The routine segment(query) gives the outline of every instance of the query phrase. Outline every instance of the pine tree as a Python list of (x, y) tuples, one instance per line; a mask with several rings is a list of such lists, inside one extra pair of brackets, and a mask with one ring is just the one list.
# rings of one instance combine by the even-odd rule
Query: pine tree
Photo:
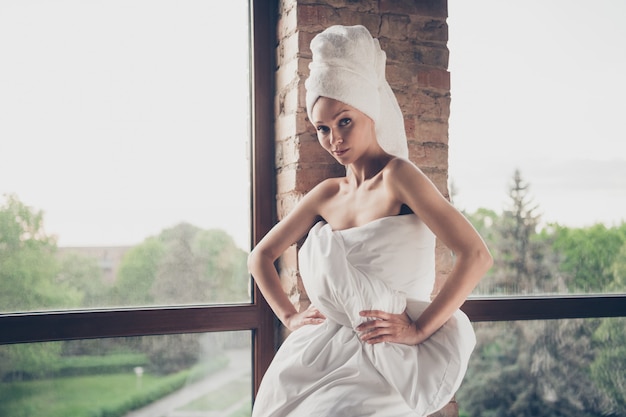
[(533, 201), (530, 195), (530, 186), (522, 177), (520, 170), (516, 168), (509, 190), (509, 206), (504, 210), (499, 222), (496, 226), (498, 237), (498, 254), (494, 277), (494, 285), (496, 292), (507, 294), (529, 294), (553, 292), (560, 286), (557, 280), (551, 279), (553, 275), (553, 263), (546, 259), (546, 254), (550, 253), (544, 240), (537, 238), (537, 230), (540, 220), (540, 216), (537, 212), (539, 207)]

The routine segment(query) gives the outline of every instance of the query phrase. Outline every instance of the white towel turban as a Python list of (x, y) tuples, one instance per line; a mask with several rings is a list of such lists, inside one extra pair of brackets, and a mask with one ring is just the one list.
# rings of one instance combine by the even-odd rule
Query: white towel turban
[(309, 66), (310, 74), (305, 83), (307, 112), (310, 121), (313, 106), (319, 97), (325, 97), (337, 100), (357, 109), (371, 118), (375, 123), (377, 140), (383, 149), (390, 154), (405, 158), (409, 157), (403, 116), (396, 98), (385, 77), (386, 54), (380, 47), (378, 40), (373, 38), (367, 28), (361, 25), (351, 26), (336, 25), (328, 28), (314, 37), (311, 43), (312, 61)]

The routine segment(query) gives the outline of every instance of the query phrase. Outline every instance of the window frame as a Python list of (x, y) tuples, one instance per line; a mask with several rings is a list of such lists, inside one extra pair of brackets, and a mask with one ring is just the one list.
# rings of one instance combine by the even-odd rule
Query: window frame
[(493, 321), (539, 320), (612, 317), (626, 317), (626, 294), (594, 294), (592, 295), (569, 295), (535, 296), (480, 297), (472, 297), (465, 301), (461, 308), (472, 322)]
[[(0, 344), (11, 344), (101, 338), (157, 335), (187, 333), (247, 330), (252, 332), (253, 393), (257, 392), (261, 380), (274, 355), (278, 343), (276, 319), (257, 287), (253, 285), (252, 304), (175, 306), (140, 308), (114, 308), (94, 310), (81, 310), (0, 314)], [(251, 195), (252, 245), (256, 244), (269, 230), (276, 220), (274, 199), (266, 197), (275, 195), (273, 116), (276, 4), (276, 0), (250, 0), (252, 86), (251, 97), (252, 138), (250, 147), (252, 196)], [(469, 298), (461, 308), (473, 322), (488, 321), (538, 320), (574, 318), (611, 317), (626, 317), (626, 294), (600, 294), (596, 295), (505, 297), (483, 297)]]
[[(275, 348), (275, 321), (273, 313), (261, 295), (257, 287), (253, 284), (252, 302), (247, 304), (174, 306), (51, 311), (0, 314), (0, 344), (11, 344), (119, 337), (126, 337), (206, 332), (249, 330), (252, 334), (253, 393), (257, 392), (261, 379), (273, 357)], [(274, 195), (273, 118), (273, 77), (274, 35), (276, 7), (275, 0), (249, 0), (251, 78), (251, 138), (249, 147), (251, 164), (251, 242), (253, 246), (265, 235), (275, 221), (275, 203), (266, 195)]]

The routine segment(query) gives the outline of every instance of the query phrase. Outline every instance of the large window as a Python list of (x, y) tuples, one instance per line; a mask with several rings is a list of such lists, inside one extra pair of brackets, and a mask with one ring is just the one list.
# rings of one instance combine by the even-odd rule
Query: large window
[(22, 344), (2, 346), (2, 379), (0, 393), (0, 416), (39, 416), (54, 417), (107, 415), (143, 417), (172, 415), (211, 414), (232, 417), (250, 415), (252, 371), (250, 336), (249, 332), (218, 332), (185, 334)]
[(624, 352), (626, 304), (626, 193), (626, 147), (619, 138), (626, 134), (621, 118), (619, 98), (626, 94), (626, 47), (626, 33), (619, 19), (626, 10), (623, 4), (609, 1), (590, 2), (576, 1), (450, 1), (449, 5), (450, 61), (452, 103), (450, 121), (450, 172), (453, 200), (481, 232), (494, 254), (495, 264), (463, 307), (475, 324), (478, 342), (466, 378), (457, 395), (461, 416), (476, 417), (488, 415), (585, 417), (624, 414)]
[[(44, 2), (4, 1), (0, 7), (0, 107), (3, 162), (0, 166), (2, 211), (13, 216), (16, 223), (3, 225), (30, 231), (12, 237), (30, 244), (12, 258), (37, 258), (43, 268), (27, 272), (32, 279), (24, 280), (14, 270), (28, 266), (2, 264), (2, 281), (10, 290), (0, 295), (0, 312), (66, 308), (242, 302), (250, 302), (249, 279), (244, 262), (250, 247), (250, 63), (249, 8), (246, 0), (228, 2), (190, 1), (183, 2), (134, 0), (101, 3), (74, 1)], [(9, 231), (2, 231), (9, 246)]]
[[(172, 409), (183, 411), (249, 410), (248, 394), (237, 395), (245, 384), (257, 387), (275, 349), (273, 315), (248, 278), (238, 274), (237, 258), (264, 235), (273, 222), (273, 142), (271, 127), (273, 104), (274, 2), (145, 2), (132, 1), (102, 3), (97, 10), (80, 1), (29, 2), (7, 1), (0, 3), (0, 45), (4, 63), (0, 68), (0, 190), (2, 194), (0, 246), (0, 371), (3, 375), (2, 405), (20, 408), (27, 416), (35, 402), (17, 398), (39, 380), (48, 385), (51, 401), (62, 402), (53, 379), (69, 373), (91, 376), (105, 368), (110, 375), (123, 368), (124, 382), (142, 390), (168, 373), (153, 373), (166, 363), (182, 363), (189, 375), (170, 370), (176, 384), (210, 380), (219, 373), (202, 373), (209, 359), (251, 360), (251, 372), (228, 389), (211, 395), (225, 401), (219, 405), (200, 402)], [(502, 155), (532, 156), (538, 148), (548, 155), (583, 147), (553, 127), (541, 146), (560, 138), (558, 147), (524, 146), (524, 140), (541, 130), (551, 109), (541, 106), (568, 93), (539, 91), (535, 104), (542, 110), (531, 115), (511, 108), (517, 93), (533, 91), (518, 84), (526, 78), (487, 60), (490, 51), (478, 53), (477, 47), (492, 38), (505, 38), (507, 27), (522, 33), (536, 29), (537, 12), (547, 13), (545, 3), (521, 4), (514, 19), (506, 20), (502, 3), (449, 2), (449, 16), (453, 106), (450, 124), (450, 169), (456, 204), (468, 214), (488, 240), (498, 259), (515, 260), (489, 236), (516, 216), (508, 198), (529, 183), (531, 191), (539, 190), (538, 177), (527, 166), (500, 159)], [(526, 358), (518, 347), (537, 335), (537, 350), (543, 352), (542, 342), (557, 343), (561, 336), (581, 335), (595, 343), (594, 359), (600, 371), (625, 356), (603, 337), (623, 329), (623, 320), (597, 318), (626, 315), (622, 264), (615, 262), (624, 250), (611, 248), (611, 256), (587, 271), (574, 263), (566, 268), (528, 270), (555, 273), (556, 281), (526, 272), (517, 280), (507, 274), (491, 275), (463, 308), (477, 324), (480, 345), (468, 375), (486, 376), (480, 367), (489, 367), (491, 381), (506, 383), (496, 372)], [(574, 259), (581, 242), (599, 229), (598, 238), (590, 247), (607, 248), (602, 237), (614, 244), (623, 237), (619, 220), (608, 220), (600, 226), (568, 222), (574, 205), (544, 217), (541, 224), (523, 223), (532, 232), (525, 253), (536, 265), (567, 266), (532, 257), (539, 252), (560, 259)], [(609, 139), (615, 157), (592, 165), (610, 171), (601, 186), (612, 187), (614, 201), (585, 211), (608, 212), (610, 206), (623, 204), (623, 144)], [(489, 28), (501, 20), (507, 23), (496, 33), (476, 39), (461, 30), (463, 17), (472, 29)], [(603, 193), (594, 181), (574, 203), (587, 204)], [(458, 63), (461, 48), (480, 60), (471, 71)], [(526, 129), (523, 137), (505, 139), (500, 119), (512, 115), (504, 125), (508, 136), (515, 126)], [(473, 100), (488, 95), (497, 106), (488, 111)], [(204, 284), (233, 283), (224, 296)], [(466, 114), (485, 129), (478, 131), (459, 122)], [(624, 72), (615, 61), (604, 65), (605, 75)], [(537, 357), (541, 360), (558, 361), (566, 348), (560, 350)], [(536, 372), (535, 364), (521, 361), (520, 374)], [(617, 11), (589, 21), (605, 23), (621, 14)], [(225, 82), (231, 75), (247, 88), (238, 96), (236, 84)], [(494, 80), (498, 69), (510, 77), (510, 84)], [(623, 56), (624, 48), (618, 46), (601, 56)], [(549, 244), (559, 250), (535, 252), (535, 245)], [(615, 97), (623, 86), (617, 78), (609, 89)], [(552, 175), (563, 170), (563, 164), (545, 165)], [(542, 388), (546, 402), (561, 393)], [(466, 145), (482, 150), (464, 166), (470, 154)], [(506, 52), (487, 44), (496, 60)], [(612, 121), (614, 112), (620, 106), (607, 106), (605, 115)], [(607, 33), (602, 40), (625, 39), (618, 33)], [(501, 163), (506, 168), (498, 174), (487, 170)], [(494, 183), (495, 187), (481, 193), (477, 186)], [(585, 102), (588, 108), (603, 101), (595, 97)], [(146, 282), (132, 272), (151, 272)], [(519, 20), (524, 7), (536, 13)], [(603, 24), (604, 29), (624, 30), (617, 24)], [(550, 319), (591, 317), (573, 322)], [(534, 202), (540, 205), (548, 203), (537, 193)], [(573, 3), (561, 2), (559, 11), (565, 11)], [(216, 248), (231, 248), (213, 258)], [(215, 35), (210, 26), (226, 25)], [(513, 174), (520, 167), (518, 190)], [(572, 184), (559, 183), (559, 194)], [(236, 394), (233, 402), (226, 401), (226, 394)], [(493, 205), (483, 196), (497, 196)], [(511, 107), (506, 116), (495, 111)], [(469, 197), (478, 196), (479, 203), (469, 203)], [(521, 209), (517, 219), (529, 220)], [(212, 53), (224, 44), (229, 50)], [(240, 30), (248, 35), (236, 42)], [(490, 132), (490, 142), (479, 143)], [(606, 379), (595, 378), (599, 388)], [(522, 19), (524, 28), (512, 26)], [(474, 108), (484, 114), (471, 116)], [(486, 363), (494, 356), (502, 361)]]
[(626, 12), (625, 4), (608, 1), (503, 2), (488, 0), (470, 2), (449, 1), (451, 94), (450, 139), (450, 174), (454, 204), (462, 209), (483, 235), (495, 255), (495, 267), (476, 289), (474, 296), (509, 296), (626, 293), (626, 213), (626, 142), (620, 139), (626, 135), (626, 129), (622, 123), (620, 97), (626, 95), (626, 48), (626, 30), (617, 17)]
[[(3, 406), (10, 407), (10, 415), (53, 415), (34, 410), (36, 405), (67, 402), (62, 395), (78, 396), (77, 387), (88, 388), (87, 379), (103, 374), (118, 375), (127, 395), (140, 386), (144, 395), (124, 400), (147, 406), (165, 393), (199, 381), (209, 385), (235, 361), (243, 370), (234, 385), (207, 392), (212, 401), (197, 397), (194, 404), (179, 404), (176, 409), (191, 412), (226, 410), (224, 415), (247, 415), (253, 393), (274, 352), (274, 317), (248, 276), (245, 263), (248, 250), (273, 224), (273, 203), (262, 196), (273, 195), (271, 118), (274, 5), (272, 1), (190, 2), (133, 0), (101, 3), (72, 1), (0, 3), (0, 152), (3, 161), (0, 167), (0, 362)], [(87, 413), (112, 414), (121, 401), (119, 396)], [(54, 380), (75, 377), (75, 385), (63, 389)]]
[(577, 417), (622, 416), (626, 411), (626, 400), (624, 396), (626, 355), (625, 336), (626, 318), (607, 318), (479, 323), (474, 325), (478, 338), (478, 344), (470, 361), (468, 373), (456, 396), (461, 416), (478, 417), (494, 415), (505, 416), (558, 416)]

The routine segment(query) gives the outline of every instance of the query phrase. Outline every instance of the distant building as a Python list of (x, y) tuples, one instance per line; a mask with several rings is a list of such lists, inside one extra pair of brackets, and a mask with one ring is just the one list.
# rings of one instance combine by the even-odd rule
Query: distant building
[(94, 258), (97, 262), (102, 272), (103, 280), (108, 283), (116, 282), (119, 266), (123, 257), (133, 246), (112, 246), (110, 247), (59, 247), (58, 251), (60, 255), (72, 253), (86, 257)]

